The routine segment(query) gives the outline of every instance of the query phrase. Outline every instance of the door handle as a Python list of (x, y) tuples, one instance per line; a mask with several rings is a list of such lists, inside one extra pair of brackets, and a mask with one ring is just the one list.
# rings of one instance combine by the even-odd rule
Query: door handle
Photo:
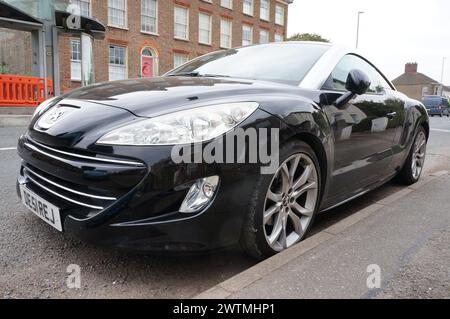
[(393, 119), (397, 114), (397, 112), (390, 112), (392, 113), (388, 113), (387, 116), (388, 119)]

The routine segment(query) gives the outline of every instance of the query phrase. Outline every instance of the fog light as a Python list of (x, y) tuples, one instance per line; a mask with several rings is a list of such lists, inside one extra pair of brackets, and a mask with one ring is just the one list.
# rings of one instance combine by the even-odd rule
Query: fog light
[(200, 211), (206, 207), (210, 203), (214, 196), (216, 192), (219, 181), (219, 176), (213, 176), (197, 180), (191, 187), (182, 204), (179, 211), (182, 213), (195, 213)]

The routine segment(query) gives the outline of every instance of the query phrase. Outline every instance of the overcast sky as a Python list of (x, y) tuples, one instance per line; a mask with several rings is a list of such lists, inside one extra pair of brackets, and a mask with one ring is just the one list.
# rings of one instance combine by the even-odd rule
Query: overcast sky
[(362, 10), (366, 13), (361, 15), (359, 51), (384, 72), (388, 78), (392, 80), (404, 72), (404, 63), (409, 62), (418, 62), (420, 72), (425, 74), (440, 82), (443, 56), (447, 57), (444, 74), (444, 83), (450, 86), (450, 0), (301, 0), (295, 0), (289, 8), (289, 14), (288, 35), (307, 32), (320, 34), (334, 43), (344, 44), (354, 48), (356, 43), (357, 12)]

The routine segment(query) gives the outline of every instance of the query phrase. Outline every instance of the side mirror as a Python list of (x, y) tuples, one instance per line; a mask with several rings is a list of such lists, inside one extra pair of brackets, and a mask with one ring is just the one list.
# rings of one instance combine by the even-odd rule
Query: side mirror
[(361, 95), (365, 94), (368, 90), (371, 84), (370, 78), (362, 71), (358, 70), (359, 69), (354, 69), (349, 72), (346, 83), (346, 88), (348, 91), (336, 100), (335, 105), (338, 107), (342, 107), (345, 105), (353, 98), (357, 95)]

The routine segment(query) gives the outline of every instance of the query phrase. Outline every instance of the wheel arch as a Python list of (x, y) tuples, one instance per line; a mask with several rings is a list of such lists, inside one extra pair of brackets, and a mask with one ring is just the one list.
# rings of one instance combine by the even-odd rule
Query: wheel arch
[(328, 179), (328, 167), (329, 169), (327, 153), (323, 144), (319, 138), (315, 135), (311, 133), (305, 132), (299, 132), (292, 136), (287, 142), (294, 140), (298, 140), (302, 141), (312, 148), (319, 162), (319, 167), (321, 178), (321, 187), (320, 196), (323, 197), (325, 189)]
[(430, 134), (430, 127), (428, 122), (426, 121), (422, 121), (419, 125), (420, 127), (421, 125), (424, 129), (426, 133), (427, 139), (428, 141)]

